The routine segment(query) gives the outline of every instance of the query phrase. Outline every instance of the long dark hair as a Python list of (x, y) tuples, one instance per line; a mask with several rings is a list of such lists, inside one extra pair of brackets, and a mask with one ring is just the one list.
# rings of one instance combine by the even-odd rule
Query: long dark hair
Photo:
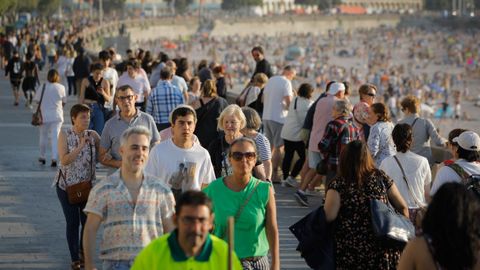
[(444, 269), (471, 269), (475, 263), (475, 259), (479, 247), (480, 235), (480, 202), (473, 192), (466, 189), (464, 185), (457, 183), (446, 183), (440, 187), (434, 196), (430, 204), (423, 220), (422, 228), (424, 233), (431, 237), (434, 252), (433, 257), (440, 265)]
[(355, 182), (360, 185), (368, 178), (367, 176), (372, 173), (375, 169), (375, 164), (368, 149), (367, 144), (364, 142), (359, 140), (355, 140), (346, 145), (341, 152), (340, 157), (338, 170), (338, 174), (342, 177), (348, 182)]

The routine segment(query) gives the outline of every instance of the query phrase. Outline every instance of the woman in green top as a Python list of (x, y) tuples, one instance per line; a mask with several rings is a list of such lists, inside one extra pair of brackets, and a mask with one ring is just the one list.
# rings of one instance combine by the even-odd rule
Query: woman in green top
[[(234, 244), (235, 251), (240, 259), (244, 269), (265, 270), (280, 270), (279, 242), (274, 193), (271, 183), (262, 181), (252, 177), (252, 170), (255, 165), (257, 157), (255, 142), (248, 137), (240, 137), (232, 142), (229, 149), (228, 158), (232, 168), (232, 174), (225, 177), (221, 177), (211, 183), (204, 191), (211, 199), (213, 203), (213, 210), (215, 214), (214, 227), (214, 234), (225, 239), (226, 235), (227, 218), (231, 216), (235, 217)], [(269, 264), (267, 255), (270, 249), (271, 265)]]

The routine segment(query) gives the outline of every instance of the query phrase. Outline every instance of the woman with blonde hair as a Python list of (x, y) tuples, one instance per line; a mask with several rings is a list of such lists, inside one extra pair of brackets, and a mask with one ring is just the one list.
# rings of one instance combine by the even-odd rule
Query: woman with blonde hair
[[(232, 142), (237, 139), (244, 136), (240, 131), (246, 127), (246, 118), (242, 110), (238, 105), (233, 104), (226, 107), (219, 116), (218, 121), (217, 129), (224, 133), (211, 142), (208, 148), (210, 154), (216, 177), (220, 177), (230, 175), (232, 171), (232, 167), (227, 158), (228, 151)], [(263, 165), (259, 162), (257, 162), (255, 168), (260, 179), (265, 179)]]
[(201, 94), (200, 98), (193, 102), (191, 105), (195, 110), (198, 118), (196, 126), (195, 133), (199, 140), (201, 145), (205, 148), (207, 148), (211, 141), (219, 137), (219, 133), (217, 129), (217, 119), (220, 115), (220, 114), (228, 105), (227, 101), (223, 98), (218, 96), (216, 92), (216, 88), (214, 80), (206, 80), (203, 84), (201, 90)]

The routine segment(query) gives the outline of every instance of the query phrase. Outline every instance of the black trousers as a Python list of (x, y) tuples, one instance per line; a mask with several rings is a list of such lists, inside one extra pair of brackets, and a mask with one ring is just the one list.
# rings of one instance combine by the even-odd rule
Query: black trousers
[[(303, 164), (305, 160), (305, 145), (303, 141), (296, 142), (287, 140), (284, 139), (284, 147), (285, 151), (284, 158), (282, 164), (282, 169), (284, 180), (289, 176), (294, 178), (298, 175), (302, 168)], [(294, 165), (292, 171), (290, 172), (291, 163), (295, 152), (297, 152), (299, 158)]]

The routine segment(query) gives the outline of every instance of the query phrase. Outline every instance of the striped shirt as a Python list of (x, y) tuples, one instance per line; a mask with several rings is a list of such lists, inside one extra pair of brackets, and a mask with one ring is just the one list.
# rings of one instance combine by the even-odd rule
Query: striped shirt
[(180, 90), (169, 81), (162, 80), (158, 82), (156, 88), (152, 92), (149, 99), (148, 99), (146, 111), (149, 114), (153, 116), (155, 123), (162, 124), (169, 123), (169, 115), (172, 110), (179, 105), (184, 103), (184, 99), (183, 95)]
[(105, 260), (133, 260), (138, 253), (153, 240), (164, 234), (163, 229), (163, 225), (165, 221), (171, 218), (174, 212), (174, 198), (169, 188), (164, 186), (159, 179), (144, 173), (144, 179), (137, 198), (136, 204), (132, 203), (131, 195), (120, 176), (119, 170), (99, 183), (92, 189), (86, 206), (84, 212), (101, 216), (104, 230), (100, 248), (100, 259)]
[(319, 143), (318, 146), (319, 149), (324, 156), (328, 157), (328, 163), (334, 165), (339, 165), (339, 158), (342, 147), (355, 140), (358, 140), (360, 137), (360, 133), (358, 129), (350, 118), (343, 116), (329, 122), (326, 127), (323, 137)]

